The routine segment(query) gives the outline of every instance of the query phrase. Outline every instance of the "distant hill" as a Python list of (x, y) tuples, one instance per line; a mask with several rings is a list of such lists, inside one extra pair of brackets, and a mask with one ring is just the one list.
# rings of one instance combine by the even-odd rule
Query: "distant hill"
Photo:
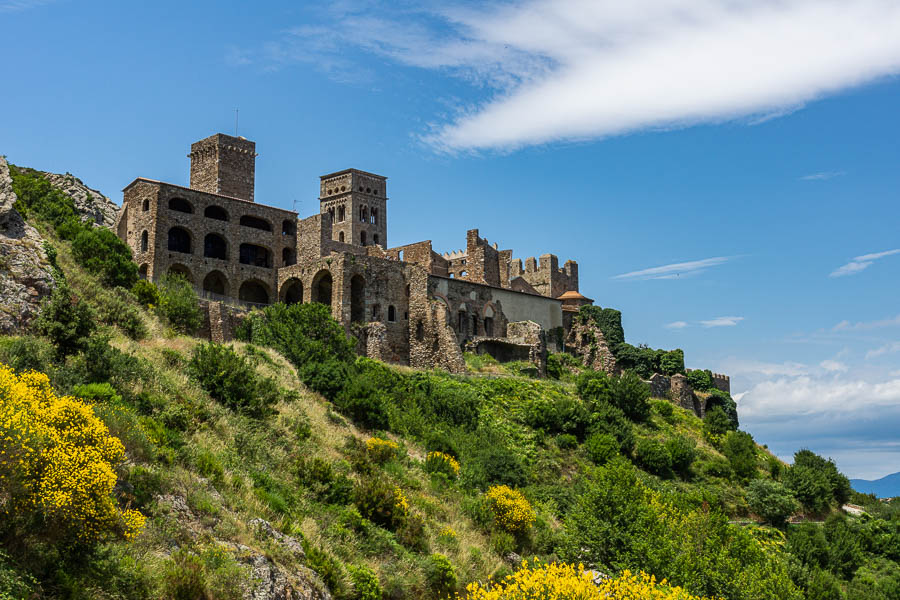
[(870, 493), (882, 498), (896, 497), (900, 495), (900, 471), (872, 481), (860, 479), (851, 479), (850, 481), (853, 488), (857, 491), (863, 493)]

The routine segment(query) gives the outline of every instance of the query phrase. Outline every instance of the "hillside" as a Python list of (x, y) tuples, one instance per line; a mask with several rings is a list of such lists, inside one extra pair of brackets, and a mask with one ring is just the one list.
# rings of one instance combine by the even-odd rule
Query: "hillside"
[(854, 490), (864, 494), (871, 494), (881, 498), (891, 498), (900, 496), (900, 473), (893, 473), (876, 480), (851, 479), (850, 482)]
[[(0, 551), (0, 598), (366, 598), (489, 597), (465, 586), (500, 581), (512, 574), (538, 597), (589, 597), (682, 599), (701, 596), (734, 599), (895, 598), (900, 586), (900, 522), (895, 506), (855, 495), (832, 462), (802, 450), (791, 469), (758, 445), (722, 409), (711, 410), (703, 421), (668, 398), (650, 398), (650, 387), (631, 371), (615, 378), (589, 369), (568, 354), (551, 356), (551, 378), (538, 379), (529, 365), (468, 355), (465, 376), (395, 367), (353, 356), (354, 344), (321, 304), (277, 305), (251, 315), (240, 332), (243, 341), (221, 347), (190, 336), (198, 325), (197, 298), (187, 283), (174, 277), (157, 286), (137, 279), (136, 267), (108, 231), (84, 225), (71, 197), (46, 191), (37, 172), (14, 170), (14, 186), (33, 233), (39, 237), (54, 290), (28, 328), (0, 338)], [(848, 518), (837, 507), (850, 499), (871, 511), (864, 519)], [(645, 571), (670, 584), (655, 583), (623, 571)], [(503, 589), (490, 598), (521, 598)]]

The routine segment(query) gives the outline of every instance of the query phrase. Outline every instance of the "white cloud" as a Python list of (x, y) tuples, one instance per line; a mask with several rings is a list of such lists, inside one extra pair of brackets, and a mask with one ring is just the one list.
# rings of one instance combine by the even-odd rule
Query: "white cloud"
[(813, 181), (826, 180), (841, 176), (847, 174), (843, 171), (832, 171), (830, 172), (819, 172), (807, 175), (800, 177), (800, 180), (807, 181)]
[(847, 365), (838, 361), (829, 359), (821, 362), (820, 367), (829, 372), (846, 372), (848, 369)]
[(7, 12), (17, 12), (27, 10), (42, 5), (47, 4), (54, 0), (0, 0), (0, 13)]
[(705, 259), (671, 264), (635, 271), (614, 276), (613, 279), (634, 280), (665, 279), (675, 279), (699, 274), (711, 267), (719, 265), (728, 261), (731, 257), (713, 257)]
[(263, 52), (268, 60), (282, 64), (293, 60), (331, 65), (345, 56), (350, 45), (406, 65), (448, 72), (495, 90), (482, 104), (461, 107), (457, 118), (437, 123), (426, 141), (443, 150), (507, 149), (562, 140), (594, 139), (644, 129), (665, 129), (746, 117), (751, 124), (786, 114), (817, 98), (900, 72), (900, 4), (894, 0), (633, 0), (629, 2), (598, 2), (594, 0), (517, 0), (487, 3), (426, 3), (412, 9), (408, 3), (377, 3), (360, 1), (338, 3), (320, 26), (297, 28)]
[(841, 277), (855, 274), (869, 267), (875, 261), (884, 257), (894, 255), (900, 253), (900, 248), (891, 250), (863, 255), (853, 258), (852, 261), (838, 268), (829, 275), (831, 277)]
[(688, 327), (688, 323), (684, 321), (675, 321), (665, 325), (665, 328), (675, 330), (679, 330)]
[(870, 330), (896, 326), (900, 326), (900, 315), (891, 318), (867, 322), (860, 322), (852, 323), (848, 320), (844, 320), (836, 324), (831, 331), (847, 331)]
[(775, 363), (755, 360), (741, 359), (732, 357), (724, 360), (718, 368), (721, 372), (733, 375), (758, 376), (768, 377), (779, 376), (799, 376), (806, 375), (809, 371), (808, 367), (803, 364), (795, 362)]
[(744, 317), (732, 316), (725, 316), (707, 320), (700, 321), (701, 325), (708, 328), (715, 327), (722, 327), (735, 326), (740, 322), (744, 320)]
[(794, 418), (811, 415), (843, 415), (849, 413), (860, 413), (884, 407), (896, 408), (900, 401), (900, 378), (875, 383), (867, 380), (847, 379), (819, 379), (804, 375), (796, 378), (784, 377), (758, 383), (746, 391), (741, 401), (739, 414), (750, 419), (764, 418), (768, 420), (784, 417)]
[(900, 342), (893, 342), (883, 345), (878, 348), (868, 351), (865, 356), (867, 360), (868, 359), (874, 358), (888, 354), (900, 352)]

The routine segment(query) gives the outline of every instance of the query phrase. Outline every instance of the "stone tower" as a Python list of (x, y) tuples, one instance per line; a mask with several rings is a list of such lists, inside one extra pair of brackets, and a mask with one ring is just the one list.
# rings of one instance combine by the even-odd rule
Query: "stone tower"
[(190, 188), (197, 190), (250, 201), (254, 201), (255, 161), (255, 143), (242, 137), (235, 137), (219, 133), (192, 144), (189, 156), (191, 160), (190, 177)]
[(388, 248), (387, 232), (386, 177), (354, 169), (348, 169), (320, 177), (320, 212), (330, 214), (333, 224), (332, 240), (361, 246), (378, 245)]

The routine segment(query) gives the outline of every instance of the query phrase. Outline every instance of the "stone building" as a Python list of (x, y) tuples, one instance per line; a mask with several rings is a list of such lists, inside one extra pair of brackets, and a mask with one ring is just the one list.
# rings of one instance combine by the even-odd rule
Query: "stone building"
[(190, 188), (138, 177), (124, 189), (123, 203), (114, 228), (132, 249), (142, 277), (156, 281), (169, 272), (183, 273), (204, 298), (222, 303), (214, 313), (229, 305), (263, 305), (274, 302), (319, 302), (331, 306), (332, 315), (359, 340), (359, 352), (371, 357), (421, 368), (440, 367), (456, 372), (464, 370), (461, 348), (494, 354), (499, 358), (531, 360), (543, 368), (547, 350), (561, 350), (572, 320), (563, 315), (593, 301), (578, 293), (578, 270), (575, 261), (567, 261), (561, 269), (553, 254), (521, 260), (480, 236), (477, 228), (467, 231), (465, 250), (438, 254), (429, 240), (392, 247), (388, 246), (386, 177), (355, 169), (346, 169), (320, 177), (319, 214), (298, 220), (297, 213), (254, 202), (255, 144), (243, 138), (217, 134), (191, 145)]

